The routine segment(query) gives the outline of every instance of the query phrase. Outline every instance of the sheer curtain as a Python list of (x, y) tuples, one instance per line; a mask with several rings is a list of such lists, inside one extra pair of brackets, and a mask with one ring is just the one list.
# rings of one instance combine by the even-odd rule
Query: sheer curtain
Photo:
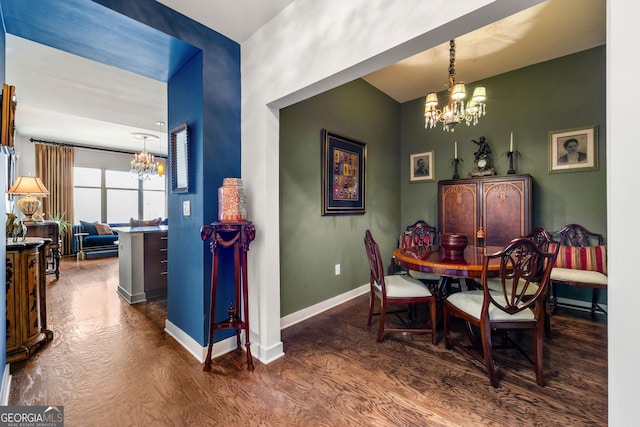
[[(73, 196), (73, 185), (74, 151), (72, 147), (42, 144), (35, 144), (36, 174), (40, 178), (49, 191), (49, 196), (42, 199), (42, 210), (47, 220), (52, 217), (65, 219), (70, 225), (74, 223), (73, 210), (74, 203)], [(73, 248), (72, 243), (73, 237), (70, 226), (62, 237), (62, 255), (73, 254)]]

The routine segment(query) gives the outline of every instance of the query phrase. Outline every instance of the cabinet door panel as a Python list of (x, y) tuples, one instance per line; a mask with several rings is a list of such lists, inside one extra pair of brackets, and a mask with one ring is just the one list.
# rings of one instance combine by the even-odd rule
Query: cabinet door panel
[(27, 288), (27, 292), (24, 310), (28, 313), (26, 325), (26, 339), (33, 339), (37, 337), (42, 331), (41, 322), (40, 293), (40, 253), (36, 251), (32, 252), (27, 252), (23, 255), (25, 258), (24, 268), (25, 280), (25, 284)]
[(513, 238), (525, 235), (527, 232), (525, 222), (526, 215), (525, 210), (524, 181), (513, 181), (511, 182), (501, 182), (495, 183), (487, 182), (483, 183), (483, 203), (484, 211), (483, 216), (485, 225), (486, 239), (486, 244), (493, 246), (504, 246)]
[(11, 252), (7, 251), (6, 258), (6, 345), (7, 351), (12, 351), (18, 348), (21, 336), (18, 321), (21, 312), (19, 305), (22, 299), (19, 294), (20, 290), (18, 286), (21, 280), (19, 268), (17, 268), (20, 264), (18, 259), (19, 255), (17, 252)]
[(457, 233), (467, 235), (469, 242), (473, 242), (477, 225), (477, 188), (475, 183), (470, 184), (460, 184), (442, 185), (441, 190), (440, 218), (439, 225), (441, 233)]

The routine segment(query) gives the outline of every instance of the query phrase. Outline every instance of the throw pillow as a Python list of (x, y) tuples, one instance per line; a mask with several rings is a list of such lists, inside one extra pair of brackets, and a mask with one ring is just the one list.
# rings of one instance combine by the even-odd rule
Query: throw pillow
[(84, 229), (82, 230), (90, 235), (98, 235), (98, 232), (96, 228), (94, 223), (89, 222), (80, 220), (80, 223)]
[(109, 225), (107, 224), (96, 222), (94, 225), (99, 235), (112, 235), (114, 234)]
[(577, 247), (561, 245), (558, 254), (554, 267), (576, 269), (591, 271), (596, 271), (607, 275), (607, 252), (606, 245), (596, 246)]
[(132, 227), (153, 226), (158, 226), (162, 223), (162, 219), (163, 218), (160, 217), (149, 220), (139, 220), (132, 218), (130, 218), (130, 226)]

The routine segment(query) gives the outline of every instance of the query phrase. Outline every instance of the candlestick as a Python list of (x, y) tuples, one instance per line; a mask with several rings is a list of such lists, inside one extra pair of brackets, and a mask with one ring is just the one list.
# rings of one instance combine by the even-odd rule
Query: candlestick
[(513, 152), (513, 132), (511, 132), (510, 139), (510, 150), (508, 151)]
[(454, 144), (454, 158), (456, 159), (458, 158), (457, 145), (457, 141), (455, 141)]
[(519, 153), (511, 151), (507, 153), (507, 155), (509, 159), (509, 169), (507, 173), (508, 174), (515, 174), (516, 171), (515, 170), (513, 166), (513, 158), (514, 154), (518, 154), (519, 156)]

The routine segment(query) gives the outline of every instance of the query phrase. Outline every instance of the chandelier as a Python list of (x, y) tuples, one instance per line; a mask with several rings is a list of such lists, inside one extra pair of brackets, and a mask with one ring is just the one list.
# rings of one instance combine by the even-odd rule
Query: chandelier
[(159, 140), (158, 136), (152, 134), (140, 133), (133, 133), (130, 135), (134, 138), (143, 140), (144, 144), (142, 152), (134, 154), (134, 158), (131, 162), (131, 167), (130, 172), (135, 175), (136, 175), (138, 180), (147, 180), (157, 175), (162, 176), (162, 165), (155, 162), (155, 156), (147, 151), (146, 144), (147, 139)]
[(485, 116), (485, 110), (486, 88), (483, 86), (476, 87), (473, 92), (472, 98), (465, 104), (464, 98), (466, 97), (465, 87), (464, 83), (455, 83), (455, 40), (450, 40), (449, 85), (448, 90), (451, 94), (451, 98), (448, 105), (444, 106), (442, 110), (438, 109), (438, 100), (436, 92), (427, 93), (425, 101), (425, 129), (429, 128), (434, 128), (438, 123), (442, 123), (444, 131), (453, 132), (455, 127), (458, 123), (464, 122), (468, 126), (477, 124), (480, 117)]

